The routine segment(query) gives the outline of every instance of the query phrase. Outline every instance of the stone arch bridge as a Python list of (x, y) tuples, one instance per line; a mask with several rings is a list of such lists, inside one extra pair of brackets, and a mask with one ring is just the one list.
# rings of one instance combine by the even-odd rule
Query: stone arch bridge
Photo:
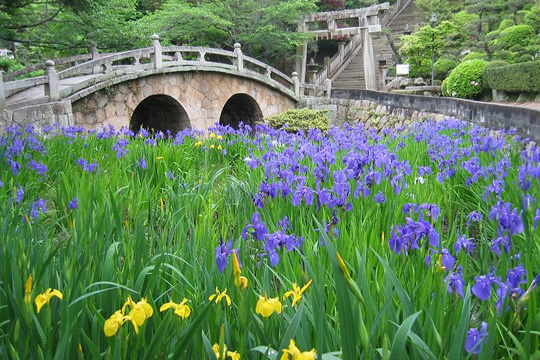
[[(251, 124), (258, 120), (281, 112), (296, 105), (302, 91), (321, 92), (330, 95), (330, 83), (319, 86), (305, 84), (301, 86), (295, 72), (291, 77), (264, 63), (244, 55), (239, 44), (235, 44), (234, 51), (200, 47), (176, 46), (161, 47), (158, 35), (153, 35), (151, 47), (110, 54), (98, 54), (94, 45), (88, 54), (52, 61), (24, 70), (28, 72), (45, 68), (45, 75), (16, 81), (12, 78), (25, 74), (23, 70), (0, 79), (0, 128), (14, 124), (20, 125), (31, 122), (38, 128), (56, 123), (94, 128), (110, 124), (116, 127), (129, 126), (133, 131), (143, 127), (149, 129), (176, 132), (184, 128), (205, 130), (217, 122), (235, 127), (241, 121)], [(64, 67), (59, 72), (55, 67)]]

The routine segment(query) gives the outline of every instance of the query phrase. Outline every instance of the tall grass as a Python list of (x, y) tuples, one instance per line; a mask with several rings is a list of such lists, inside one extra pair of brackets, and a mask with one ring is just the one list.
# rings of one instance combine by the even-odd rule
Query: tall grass
[[(451, 120), (436, 124), (430, 122), (406, 132), (375, 134), (358, 127), (294, 135), (261, 127), (257, 132), (218, 127), (206, 135), (185, 131), (170, 139), (107, 129), (89, 133), (76, 128), (50, 129), (43, 135), (29, 129), (7, 129), (0, 140), (0, 358), (74, 358), (215, 358), (213, 344), (251, 359), (278, 359), (292, 338), (302, 352), (313, 348), (321, 359), (396, 359), (539, 358), (540, 316), (537, 291), (532, 284), (540, 269), (540, 232), (534, 223), (538, 221), (540, 150), (534, 146), (523, 152), (520, 139), (494, 134)], [(127, 320), (113, 337), (104, 336), (105, 321), (124, 305), (129, 295), (136, 302), (146, 299), (154, 311), (136, 331)], [(398, 227), (408, 222), (425, 220), (441, 236), (437, 246), (429, 246), (427, 238), (418, 239), (418, 249), (409, 248), (398, 253), (389, 246), (392, 235), (400, 237)], [(502, 225), (488, 216), (499, 200), (513, 204), (524, 228), (510, 236), (511, 246), (497, 255), (492, 248)], [(499, 292), (502, 285), (492, 285), (489, 300), (482, 300), (473, 292), (477, 276), (490, 274), (506, 285), (509, 272), (521, 263), (526, 273), (516, 289)], [(279, 262), (272, 266), (268, 238), (256, 239), (250, 226), (256, 212), (270, 233), (303, 238), (294, 246), (278, 245)], [(235, 286), (230, 253), (223, 274), (219, 270), (214, 256), (220, 243), (231, 242), (242, 264), (241, 272), (250, 281), (246, 290)], [(283, 312), (264, 317), (255, 311), (257, 302), (264, 294), (283, 303)], [(470, 328), (478, 328), (486, 321), (488, 330), (479, 343), (479, 354), (465, 350)], [(172, 300), (177, 303), (186, 298), (193, 313), (183, 320), (171, 310), (160, 312), (159, 307)], [(64, 298), (53, 298), (37, 313), (35, 298), (49, 288), (60, 290)], [(313, 280), (296, 306), (282, 296), (296, 284), (300, 287)], [(463, 297), (449, 290), (449, 273), (457, 274), (462, 267)], [(409, 203), (438, 205), (438, 218), (427, 209), (405, 214), (402, 209)], [(454, 246), (460, 233), (472, 239), (474, 251), (456, 253)], [(208, 301), (216, 288), (229, 294), (233, 305)], [(439, 256), (445, 248), (456, 258), (452, 268), (443, 268)], [(465, 162), (476, 156), (483, 169), (471, 183), (475, 173)], [(482, 221), (466, 223), (472, 210), (483, 214)], [(495, 178), (502, 181), (501, 192), (488, 192)], [(31, 211), (38, 199), (44, 199), (47, 209)], [(365, 180), (371, 170), (381, 175), (381, 181)], [(29, 276), (33, 276), (31, 294), (24, 293)], [(47, 171), (39, 175), (35, 163), (47, 165)], [(292, 201), (296, 191), (301, 192), (299, 205)], [(429, 167), (432, 171), (419, 176), (420, 167)], [(118, 140), (129, 142), (118, 152)], [(531, 182), (529, 188), (522, 183), (523, 175)], [(370, 191), (354, 194), (362, 185)], [(340, 185), (351, 188), (340, 195)], [(523, 194), (532, 198), (524, 205)]]

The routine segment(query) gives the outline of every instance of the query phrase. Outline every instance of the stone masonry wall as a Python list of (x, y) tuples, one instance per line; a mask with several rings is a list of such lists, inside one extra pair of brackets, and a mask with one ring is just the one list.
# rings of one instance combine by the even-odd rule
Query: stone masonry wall
[(298, 105), (299, 108), (305, 107), (317, 110), (326, 110), (331, 124), (335, 126), (340, 126), (345, 123), (354, 124), (363, 123), (366, 129), (375, 128), (378, 132), (384, 128), (394, 128), (407, 127), (416, 122), (431, 119), (438, 121), (446, 117), (444, 115), (402, 108), (398, 108), (378, 103), (368, 100), (359, 100), (315, 98), (303, 98)]
[(24, 107), (13, 110), (4, 110), (0, 112), (0, 129), (14, 125), (23, 126), (31, 123), (37, 129), (41, 129), (47, 126), (51, 126), (57, 124), (64, 126), (73, 124), (72, 109), (71, 103), (68, 99), (63, 101), (55, 102), (43, 104)]

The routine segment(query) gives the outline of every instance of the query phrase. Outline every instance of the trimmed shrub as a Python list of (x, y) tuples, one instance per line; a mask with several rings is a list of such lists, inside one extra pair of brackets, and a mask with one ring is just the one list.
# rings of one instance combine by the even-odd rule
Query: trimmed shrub
[(446, 78), (450, 72), (452, 70), (457, 66), (457, 62), (451, 59), (448, 59), (442, 58), (437, 60), (434, 64), (435, 78), (439, 80), (442, 80)]
[(465, 62), (471, 60), (479, 59), (480, 60), (487, 60), (487, 58), (488, 58), (486, 53), (474, 52), (470, 52), (461, 59), (461, 62)]
[(444, 86), (442, 86), (443, 95), (453, 97), (469, 99), (483, 92), (482, 77), (482, 72), (487, 63), (486, 61), (476, 59), (460, 63), (450, 74), (444, 81)]
[(515, 25), (513, 21), (514, 20), (508, 19), (504, 19), (500, 24), (498, 29), (502, 31)]
[(509, 63), (503, 60), (496, 60), (489, 62), (484, 68), (484, 72), (488, 69), (498, 67), (509, 65)]
[(486, 88), (509, 92), (540, 92), (540, 61), (532, 61), (528, 62), (502, 66), (488, 66), (484, 69), (482, 78)]
[(321, 110), (313, 110), (306, 108), (300, 109), (290, 109), (280, 114), (269, 117), (265, 119), (269, 126), (278, 129), (282, 129), (288, 132), (297, 132), (300, 130), (308, 131), (310, 129), (320, 129), (321, 131), (325, 131), (329, 130), (329, 121), (325, 111)]
[(495, 43), (503, 49), (508, 50), (517, 45), (524, 46), (530, 45), (535, 39), (536, 33), (533, 27), (529, 25), (517, 25), (507, 28), (501, 32), (499, 37)]

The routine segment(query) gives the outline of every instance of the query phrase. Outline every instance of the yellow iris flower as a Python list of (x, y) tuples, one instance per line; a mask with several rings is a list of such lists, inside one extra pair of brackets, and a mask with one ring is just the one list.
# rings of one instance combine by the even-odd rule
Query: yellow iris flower
[(215, 298), (215, 302), (218, 303), (219, 303), (224, 297), (226, 301), (228, 306), (231, 306), (232, 302), (229, 296), (226, 294), (227, 290), (226, 287), (223, 292), (220, 292), (220, 291), (217, 286), (216, 289), (216, 293), (210, 296), (208, 300), (213, 301)]
[(107, 337), (109, 337), (114, 336), (120, 327), (124, 322), (126, 320), (125, 317), (120, 310), (118, 310), (108, 319), (105, 321), (104, 328), (104, 332)]
[(439, 254), (438, 259), (436, 265), (436, 270), (440, 272), (445, 271), (446, 269), (446, 268), (442, 263), (442, 254)]
[[(223, 353), (227, 354), (226, 355), (226, 357), (230, 357), (233, 360), (240, 360), (240, 354), (235, 351), (227, 351), (227, 348), (225, 344)], [(216, 356), (216, 359), (220, 359), (220, 353), (221, 353), (219, 344), (215, 343), (212, 347), (213, 350)]]
[(245, 290), (248, 286), (248, 280), (245, 276), (241, 276), (241, 271), (239, 263), (236, 252), (233, 251), (232, 253), (233, 261), (232, 259), (233, 265), (234, 284), (236, 285), (236, 286)]
[[(109, 337), (115, 335), (118, 330), (123, 324), (126, 321), (131, 321), (137, 335), (139, 331), (139, 327), (143, 325), (146, 319), (153, 315), (153, 308), (147, 302), (146, 298), (144, 298), (140, 301), (136, 303), (132, 300), (131, 296), (128, 296), (128, 298), (121, 310), (116, 311), (110, 318), (105, 321), (104, 330), (105, 335)], [(128, 315), (125, 314), (126, 309), (129, 305), (130, 311)]]
[(293, 290), (289, 291), (286, 292), (283, 297), (283, 300), (286, 300), (287, 297), (293, 296), (292, 306), (295, 306), (296, 303), (301, 300), (302, 296), (302, 295), (311, 284), (312, 280), (311, 279), (308, 283), (301, 288), (298, 287), (296, 283), (293, 283)]
[[(42, 294), (38, 295), (35, 299), (35, 303), (37, 311), (37, 313), (39, 313), (44, 305), (50, 302), (51, 298), (56, 296), (60, 299), (63, 299), (63, 294), (58, 290), (49, 288)], [(30, 285), (31, 287), (31, 282)]]
[(315, 360), (316, 358), (316, 353), (315, 349), (305, 352), (301, 352), (295, 345), (295, 341), (291, 339), (289, 344), (289, 348), (287, 349), (283, 349), (283, 353), (281, 359), (282, 360)]
[(25, 285), (25, 296), (24, 298), (26, 303), (29, 304), (31, 303), (31, 299), (32, 283), (33, 279), (31, 274), (30, 274)]
[(173, 308), (175, 309), (175, 314), (179, 316), (183, 319), (184, 319), (190, 316), (191, 312), (191, 310), (188, 305), (186, 305), (188, 299), (184, 298), (182, 302), (178, 304), (177, 304), (172, 301), (166, 303), (160, 307), (160, 312), (162, 312), (168, 309)]
[[(129, 296), (126, 302), (122, 308), (122, 313), (125, 313), (125, 307), (128, 306), (131, 308), (129, 314), (132, 318), (132, 322), (134, 322), (134, 326), (140, 327), (144, 324), (145, 320), (153, 315), (153, 308), (147, 302), (145, 297), (140, 301), (136, 303), (132, 300), (131, 296)], [(136, 333), (138, 333), (138, 329), (136, 327)]]
[(282, 304), (280, 303), (279, 298), (268, 298), (265, 292), (264, 296), (260, 296), (256, 306), (256, 312), (264, 317), (268, 317), (275, 312), (279, 314), (282, 312)]

